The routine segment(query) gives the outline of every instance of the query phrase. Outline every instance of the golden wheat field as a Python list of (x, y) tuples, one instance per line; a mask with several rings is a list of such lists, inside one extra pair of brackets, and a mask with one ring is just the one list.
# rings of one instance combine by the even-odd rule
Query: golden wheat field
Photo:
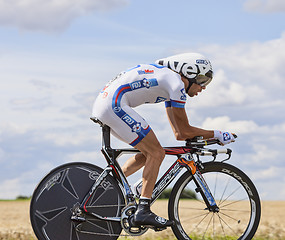
[[(0, 210), (1, 214), (0, 223), (0, 240), (36, 240), (36, 238), (33, 234), (29, 219), (29, 201), (0, 201)], [(285, 239), (285, 201), (264, 201), (262, 204), (262, 216), (260, 225), (258, 230), (256, 236), (265, 239), (275, 240)], [(157, 233), (151, 230), (150, 230), (140, 237), (132, 238), (128, 237), (128, 239), (175, 239), (175, 238), (170, 229)], [(167, 200), (159, 200), (152, 206), (152, 210), (156, 213), (167, 218)], [(120, 240), (126, 239), (126, 237), (119, 237)]]

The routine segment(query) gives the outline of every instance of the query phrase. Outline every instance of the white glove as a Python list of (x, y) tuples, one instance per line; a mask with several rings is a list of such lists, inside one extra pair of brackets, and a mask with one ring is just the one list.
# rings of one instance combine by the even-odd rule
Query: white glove
[(235, 137), (233, 136), (234, 135), (228, 132), (223, 132), (218, 130), (214, 130), (214, 138), (218, 139), (222, 145), (228, 144), (235, 141)]

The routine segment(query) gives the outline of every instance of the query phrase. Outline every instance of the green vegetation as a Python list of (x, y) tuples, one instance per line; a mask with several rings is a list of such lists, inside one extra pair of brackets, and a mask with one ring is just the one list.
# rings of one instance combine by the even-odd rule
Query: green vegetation
[[(20, 195), (18, 196), (14, 199), (0, 199), (0, 201), (8, 201), (6, 202), (11, 201), (20, 201), (27, 200), (31, 200), (31, 197)], [(1, 237), (0, 239), (1, 240)]]
[(31, 197), (20, 195), (16, 197), (16, 200), (30, 200), (31, 198)]
[[(0, 240), (4, 239), (7, 240), (35, 240), (36, 238), (30, 235), (26, 234), (15, 233), (13, 234), (1, 234), (0, 232)], [(285, 238), (275, 237), (270, 237), (266, 236), (268, 237), (254, 237), (253, 240), (285, 240)], [(156, 237), (155, 239), (152, 237), (147, 237), (142, 239), (146, 240), (174, 240), (177, 238), (161, 237)], [(141, 237), (121, 237), (117, 239), (120, 240), (128, 240), (141, 239), (143, 238)], [(225, 238), (228, 240), (235, 240), (237, 239), (230, 237), (232, 238)], [(215, 239), (219, 240), (226, 239), (222, 237), (220, 238), (215, 238)], [(213, 238), (205, 238), (205, 240), (212, 240)], [(193, 238), (191, 239), (196, 240), (200, 239), (202, 238)]]
[[(279, 237), (278, 236), (274, 237), (264, 236), (265, 237), (257, 236), (259, 237), (254, 237), (253, 240), (285, 240), (285, 238)], [(214, 238), (210, 237), (206, 237), (203, 239), (208, 240), (214, 240), (212, 239), (219, 240), (236, 240), (236, 238), (232, 237), (226, 237), (228, 238), (222, 237), (217, 237), (217, 236)], [(155, 239), (151, 237), (142, 238), (145, 240), (176, 240), (176, 238), (162, 237), (156, 237)], [(117, 240), (133, 240), (136, 238), (132, 237), (121, 237)], [(199, 237), (193, 237), (192, 240), (201, 240), (201, 236)], [(141, 239), (140, 237), (139, 239)]]
[[(184, 189), (181, 195), (181, 199), (197, 199), (197, 197), (196, 193), (190, 190), (186, 190)], [(165, 189), (159, 197), (159, 199), (169, 199), (171, 194), (172, 188), (168, 188), (166, 189)]]

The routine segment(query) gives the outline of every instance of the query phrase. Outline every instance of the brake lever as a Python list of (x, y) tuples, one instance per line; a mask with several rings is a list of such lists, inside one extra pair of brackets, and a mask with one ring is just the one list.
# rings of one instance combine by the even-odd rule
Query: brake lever
[(231, 153), (226, 154), (228, 155), (228, 158), (225, 159), (220, 162), (223, 162), (228, 161), (231, 157)]

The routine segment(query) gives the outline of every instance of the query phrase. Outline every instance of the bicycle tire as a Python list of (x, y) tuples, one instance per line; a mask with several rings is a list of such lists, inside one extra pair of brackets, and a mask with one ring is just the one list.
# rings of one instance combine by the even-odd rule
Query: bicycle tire
[(258, 193), (254, 185), (247, 175), (237, 168), (227, 163), (215, 162), (203, 163), (204, 168), (200, 170), (213, 195), (220, 210), (217, 213), (209, 211), (205, 203), (200, 195), (196, 193), (196, 186), (190, 173), (186, 172), (180, 177), (173, 188), (170, 198), (168, 208), (169, 218), (175, 222), (172, 229), (176, 237), (180, 239), (230, 239), (250, 240), (254, 235), (258, 227), (261, 213), (260, 200)]
[[(103, 221), (86, 215), (86, 221), (83, 222), (71, 220), (72, 213), (72, 209), (79, 207), (85, 196), (90, 190), (93, 184), (103, 170), (99, 167), (88, 163), (69, 163), (58, 167), (53, 170), (43, 178), (34, 191), (31, 201), (30, 208), (30, 216), (31, 222), (34, 232), (38, 239), (43, 240), (85, 240), (104, 239), (113, 240), (118, 238), (122, 230), (120, 222)], [(92, 197), (88, 202), (86, 208), (89, 212), (93, 212), (102, 216), (117, 217), (121, 215), (121, 210), (124, 206), (124, 198), (120, 189), (115, 179), (108, 174), (100, 186), (96, 189)]]

